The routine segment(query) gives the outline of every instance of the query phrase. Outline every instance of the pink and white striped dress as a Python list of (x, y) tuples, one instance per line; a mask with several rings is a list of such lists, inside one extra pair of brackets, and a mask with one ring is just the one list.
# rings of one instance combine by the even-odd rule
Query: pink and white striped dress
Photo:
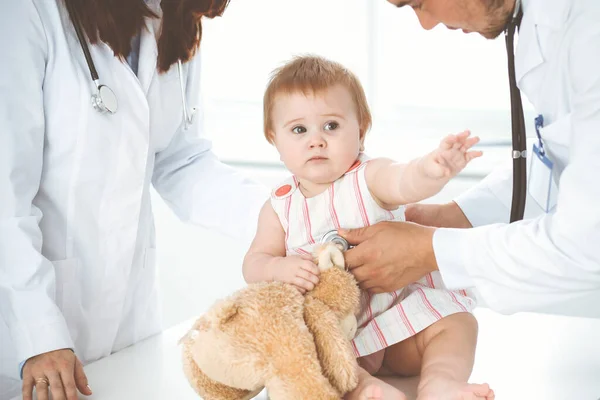
[[(298, 186), (298, 181), (293, 175), (276, 187), (271, 196), (271, 203), (279, 218), (286, 234), (286, 249), (287, 255), (311, 254), (314, 246), (318, 244), (322, 235), (331, 230), (342, 228), (357, 228), (371, 225), (381, 221), (404, 221), (404, 211), (402, 207), (394, 211), (385, 210), (378, 205), (368, 190), (365, 178), (366, 157), (362, 156), (343, 176), (331, 184), (327, 190), (313, 198), (305, 198)], [(357, 316), (358, 328), (353, 344), (356, 356), (360, 357), (374, 353), (412, 336), (444, 317), (459, 312), (471, 312), (475, 305), (474, 298), (470, 297), (466, 291), (451, 291), (445, 288), (438, 272), (435, 272), (418, 281), (394, 292), (373, 295), (363, 292), (360, 311)]]

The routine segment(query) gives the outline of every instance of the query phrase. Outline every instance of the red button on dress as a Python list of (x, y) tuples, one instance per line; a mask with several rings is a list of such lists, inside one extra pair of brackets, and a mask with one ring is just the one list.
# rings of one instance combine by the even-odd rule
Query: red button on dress
[(277, 197), (278, 196), (283, 196), (289, 193), (292, 188), (291, 185), (287, 184), (278, 188), (275, 193)]

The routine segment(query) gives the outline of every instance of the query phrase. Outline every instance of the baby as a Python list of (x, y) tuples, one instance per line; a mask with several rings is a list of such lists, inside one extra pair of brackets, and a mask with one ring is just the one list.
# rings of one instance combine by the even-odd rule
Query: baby
[[(371, 125), (371, 117), (362, 86), (354, 74), (339, 64), (319, 57), (297, 57), (274, 72), (264, 96), (264, 132), (268, 141), (275, 146), (292, 176), (276, 187), (261, 211), (255, 238), (244, 260), (243, 271), (246, 282), (280, 281), (295, 285), (302, 294), (312, 289), (319, 279), (319, 270), (312, 260), (312, 251), (323, 235), (332, 230), (367, 226), (382, 221), (404, 221), (403, 205), (420, 201), (438, 193), (450, 179), (482, 152), (469, 150), (479, 140), (466, 132), (444, 138), (437, 149), (406, 164), (382, 158), (369, 159), (363, 152), (365, 136)], [(445, 288), (438, 272), (395, 292), (373, 295), (363, 292), (357, 332), (352, 342), (360, 366), (358, 387), (345, 399), (407, 399), (402, 392), (376, 377), (385, 375), (400, 376), (421, 375), (417, 399), (439, 400), (470, 399), (494, 399), (494, 394), (487, 384), (467, 384), (473, 365), (477, 334), (477, 322), (471, 312), (475, 304), (465, 291), (453, 292)]]

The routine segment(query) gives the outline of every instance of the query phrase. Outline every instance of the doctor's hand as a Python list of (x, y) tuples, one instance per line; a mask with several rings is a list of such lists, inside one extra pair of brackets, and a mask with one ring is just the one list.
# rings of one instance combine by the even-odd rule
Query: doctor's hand
[(458, 205), (454, 201), (444, 204), (413, 204), (405, 206), (405, 217), (407, 221), (416, 223), (422, 225), (435, 227), (456, 228), (469, 228), (473, 227)]
[(351, 244), (357, 246), (345, 252), (345, 258), (347, 266), (358, 282), (361, 289), (374, 293), (392, 292), (418, 280), (429, 273), (437, 269), (437, 265), (432, 244), (432, 238), (435, 229), (408, 222), (381, 222), (368, 227), (349, 230), (340, 230), (339, 234)]
[(88, 385), (87, 378), (84, 372), (82, 364), (70, 349), (62, 349), (41, 354), (33, 357), (27, 360), (23, 368), (23, 384), (22, 388), (23, 400), (31, 400), (34, 386), (39, 400), (48, 400), (51, 391), (53, 400), (78, 400), (77, 390), (85, 395), (91, 395), (92, 392)]

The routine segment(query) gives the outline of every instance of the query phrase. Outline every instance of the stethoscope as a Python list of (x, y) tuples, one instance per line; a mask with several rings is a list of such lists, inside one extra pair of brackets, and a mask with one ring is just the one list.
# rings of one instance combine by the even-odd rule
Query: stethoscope
[[(92, 80), (96, 88), (95, 92), (91, 96), (91, 102), (94, 109), (101, 113), (115, 114), (118, 109), (118, 100), (113, 90), (108, 86), (100, 83), (99, 77), (88, 46), (79, 17), (75, 14), (74, 10), (69, 9), (69, 13), (73, 22), (77, 36), (84, 54)], [(181, 60), (177, 60), (177, 65), (179, 77), (183, 112), (183, 126), (186, 131), (193, 124), (195, 116), (197, 112), (197, 108), (193, 107), (189, 113), (185, 93), (185, 88), (183, 76), (183, 69)], [(68, 7), (69, 2), (66, 2)]]
[(505, 31), (505, 36), (508, 60), (509, 84), (510, 88), (511, 104), (512, 139), (513, 177), (513, 186), (510, 222), (518, 221), (522, 219), (524, 214), (526, 198), (526, 159), (527, 155), (526, 146), (526, 135), (523, 108), (519, 89), (516, 84), (516, 80), (514, 54), (514, 35), (516, 30), (519, 26), (522, 18), (522, 10), (520, 6), (520, 0), (516, 0), (515, 11), (512, 19)]

